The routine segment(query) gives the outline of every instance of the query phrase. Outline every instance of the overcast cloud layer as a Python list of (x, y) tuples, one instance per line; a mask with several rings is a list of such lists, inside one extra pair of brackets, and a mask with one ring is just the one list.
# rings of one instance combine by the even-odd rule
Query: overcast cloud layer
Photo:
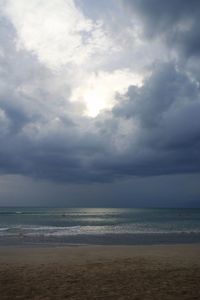
[(200, 168), (200, 47), (200, 1), (196, 0), (133, 0), (109, 1), (70, 0), (66, 1), (62, 0), (0, 0), (0, 175), (19, 175), (58, 183), (73, 184), (106, 183), (134, 176), (150, 176), (200, 173)]

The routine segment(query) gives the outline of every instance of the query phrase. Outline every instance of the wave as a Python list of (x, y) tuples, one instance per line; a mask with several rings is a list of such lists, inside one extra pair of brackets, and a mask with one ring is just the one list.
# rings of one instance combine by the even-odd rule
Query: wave
[(128, 234), (137, 235), (155, 235), (160, 234), (164, 235), (171, 234), (200, 234), (200, 228), (184, 229), (173, 229), (151, 228), (143, 228), (128, 226), (74, 226), (68, 227), (46, 226), (26, 226), (20, 225), (22, 226), (16, 226), (4, 227), (0, 228), (0, 236), (3, 237), (9, 236), (10, 237), (29, 237), (27, 236), (34, 237), (63, 237), (79, 235), (92, 235), (96, 236), (101, 235), (110, 235), (108, 234), (117, 235), (124, 235)]

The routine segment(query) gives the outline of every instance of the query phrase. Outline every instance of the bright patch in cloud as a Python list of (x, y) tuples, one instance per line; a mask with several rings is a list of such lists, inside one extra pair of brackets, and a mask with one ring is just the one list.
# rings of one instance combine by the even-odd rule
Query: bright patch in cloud
[(121, 70), (117, 70), (111, 73), (104, 72), (100, 72), (96, 74), (94, 73), (86, 80), (83, 82), (81, 86), (75, 89), (70, 100), (75, 101), (80, 101), (85, 103), (86, 107), (85, 114), (92, 117), (96, 117), (100, 111), (106, 109), (110, 109), (114, 106), (116, 99), (116, 95), (121, 93), (125, 93), (130, 85), (141, 86), (143, 80), (142, 76), (134, 73), (127, 69), (123, 69)]
[[(130, 85), (141, 86), (143, 78), (136, 71), (126, 66), (121, 65), (119, 57), (124, 50), (117, 44), (112, 30), (109, 32), (105, 30), (103, 21), (99, 20), (93, 20), (85, 16), (74, 0), (51, 0), (53, 1), (41, 0), (28, 1), (26, 0), (7, 0), (1, 8), (14, 26), (16, 30), (16, 45), (18, 50), (25, 50), (35, 55), (39, 61), (52, 71), (55, 77), (48, 89), (52, 91), (52, 87), (61, 86), (58, 92), (59, 96), (68, 100), (68, 96), (71, 92), (71, 101), (77, 101), (85, 105), (84, 115), (93, 117), (97, 116), (99, 112), (105, 109), (110, 109), (115, 105), (117, 94), (121, 94), (125, 93)], [(112, 71), (104, 71), (109, 67)], [(116, 65), (111, 60), (117, 61)], [(132, 52), (132, 61), (134, 61)], [(30, 93), (31, 87), (28, 88)]]
[(52, 69), (57, 69), (67, 64), (72, 63), (78, 65), (84, 64), (91, 56), (100, 54), (112, 48), (111, 41), (105, 31), (104, 33), (102, 22), (98, 20), (95, 22), (85, 16), (75, 4), (73, 0), (53, 0), (55, 1), (39, 0), (30, 1), (24, 0), (8, 0), (4, 8), (5, 13), (9, 17), (16, 29), (18, 38), (17, 43), (18, 49), (24, 49), (30, 51), (36, 55), (40, 61)]

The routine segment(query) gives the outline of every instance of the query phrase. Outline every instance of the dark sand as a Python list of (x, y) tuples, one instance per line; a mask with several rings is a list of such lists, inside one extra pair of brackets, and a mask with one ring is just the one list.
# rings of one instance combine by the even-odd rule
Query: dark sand
[(31, 248), (5, 247), (0, 247), (0, 300), (10, 299), (41, 300), (53, 299), (57, 300), (70, 299), (121, 299), (162, 300), (169, 299), (174, 300), (178, 299), (182, 300), (186, 299), (191, 300), (196, 299), (200, 300), (200, 245), (167, 245), (163, 246), (92, 246), (41, 248), (37, 247)]

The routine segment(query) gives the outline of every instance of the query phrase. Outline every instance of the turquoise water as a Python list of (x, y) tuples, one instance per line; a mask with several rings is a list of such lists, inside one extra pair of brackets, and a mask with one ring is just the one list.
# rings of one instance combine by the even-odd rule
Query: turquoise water
[(200, 209), (143, 209), (97, 208), (78, 208), (74, 209), (58, 208), (5, 208), (0, 208), (0, 242), (31, 243), (50, 243), (48, 242), (84, 243), (105, 244), (103, 243), (134, 244), (156, 243), (193, 242), (200, 242)]

